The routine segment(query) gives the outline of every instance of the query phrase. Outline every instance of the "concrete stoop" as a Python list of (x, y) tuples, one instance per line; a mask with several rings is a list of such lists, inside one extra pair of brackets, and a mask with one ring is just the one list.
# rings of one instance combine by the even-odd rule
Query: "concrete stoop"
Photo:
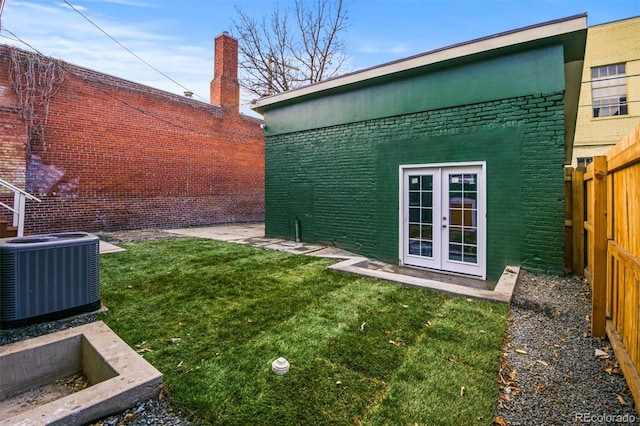
[(478, 288), (462, 285), (457, 285), (449, 283), (381, 270), (369, 268), (369, 259), (362, 257), (353, 257), (329, 267), (329, 269), (398, 283), (413, 286), (428, 288), (453, 295), (480, 299), (509, 304), (511, 300), (520, 271), (520, 266), (507, 266), (504, 270), (498, 282), (492, 290)]
[[(158, 396), (162, 383), (163, 375), (131, 348), (101, 321), (80, 326), (0, 347), (0, 425), (79, 425), (126, 409), (138, 402)], [(53, 383), (80, 373), (85, 377), (87, 387), (74, 393), (55, 395)], [(33, 399), (33, 395), (39, 395), (43, 400)], [(37, 391), (46, 387), (47, 391)]]

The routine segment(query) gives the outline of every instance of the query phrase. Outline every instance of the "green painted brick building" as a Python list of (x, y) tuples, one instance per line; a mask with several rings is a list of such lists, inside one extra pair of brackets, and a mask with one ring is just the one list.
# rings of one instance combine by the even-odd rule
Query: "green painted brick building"
[(586, 15), (578, 15), (452, 46), (255, 101), (253, 108), (264, 115), (266, 141), (265, 150), (265, 235), (328, 244), (387, 262), (497, 279), (507, 264), (517, 264), (536, 271), (563, 272), (564, 235), (564, 164), (570, 162), (586, 35)]

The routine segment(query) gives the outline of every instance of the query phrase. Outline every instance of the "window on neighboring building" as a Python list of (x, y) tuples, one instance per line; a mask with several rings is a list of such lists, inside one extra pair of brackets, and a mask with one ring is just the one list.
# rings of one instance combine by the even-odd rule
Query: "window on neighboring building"
[(577, 160), (577, 167), (585, 167), (591, 163), (593, 162), (593, 157), (578, 157)]
[(628, 114), (626, 82), (625, 63), (591, 68), (593, 115), (595, 117), (603, 117), (623, 115)]

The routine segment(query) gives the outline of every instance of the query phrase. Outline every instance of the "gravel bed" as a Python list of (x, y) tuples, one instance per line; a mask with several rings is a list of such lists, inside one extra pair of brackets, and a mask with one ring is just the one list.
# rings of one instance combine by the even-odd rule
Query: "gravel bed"
[[(493, 424), (514, 426), (591, 424), (595, 425), (640, 424), (640, 418), (634, 408), (633, 400), (608, 341), (590, 337), (590, 290), (588, 284), (577, 278), (535, 274), (523, 271), (516, 286), (511, 308), (508, 331), (505, 341), (499, 381), (501, 389)], [(180, 412), (172, 408), (170, 399), (161, 397), (136, 404), (124, 412), (91, 423), (104, 426), (129, 425), (169, 425), (182, 426), (191, 424)], [(0, 346), (98, 320), (95, 314), (89, 314), (68, 319), (8, 330), (0, 330)], [(102, 234), (101, 238), (115, 243), (143, 239), (173, 238), (171, 234), (144, 232), (136, 236), (121, 234)], [(597, 357), (596, 350), (604, 352)]]
[(185, 236), (168, 232), (158, 229), (146, 229), (142, 230), (107, 232), (98, 232), (94, 234), (102, 240), (109, 243), (116, 244), (132, 242), (156, 240), (161, 239), (182, 238)]
[(519, 278), (512, 302), (509, 326), (503, 356), (500, 376), (501, 392), (496, 413), (496, 424), (521, 425), (563, 425), (586, 424), (600, 425), (625, 424), (640, 424), (640, 418), (634, 408), (634, 402), (609, 343), (607, 339), (591, 338), (590, 331), (591, 292), (588, 284), (577, 278), (533, 274), (525, 272)]

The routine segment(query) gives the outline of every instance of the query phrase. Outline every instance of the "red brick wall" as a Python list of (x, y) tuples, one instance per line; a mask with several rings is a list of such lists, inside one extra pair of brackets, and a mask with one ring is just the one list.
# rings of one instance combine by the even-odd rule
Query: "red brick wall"
[[(23, 122), (14, 106), (16, 102), (14, 94), (10, 87), (3, 84), (0, 87), (0, 178), (1, 178), (21, 188), (25, 188), (26, 166), (26, 131)], [(2, 188), (0, 188), (0, 194), (5, 194)]]
[(28, 203), (25, 231), (35, 233), (75, 230), (88, 231), (174, 227), (232, 222), (260, 221), (264, 219), (264, 140), (259, 120), (240, 115), (237, 110), (225, 109), (67, 64), (64, 84), (52, 99), (44, 144), (33, 143), (25, 171), (26, 131), (14, 110), (15, 103), (8, 75), (9, 64), (7, 46), (0, 46), (0, 123), (3, 127), (0, 142), (0, 177), (28, 190), (43, 200), (42, 204)]

